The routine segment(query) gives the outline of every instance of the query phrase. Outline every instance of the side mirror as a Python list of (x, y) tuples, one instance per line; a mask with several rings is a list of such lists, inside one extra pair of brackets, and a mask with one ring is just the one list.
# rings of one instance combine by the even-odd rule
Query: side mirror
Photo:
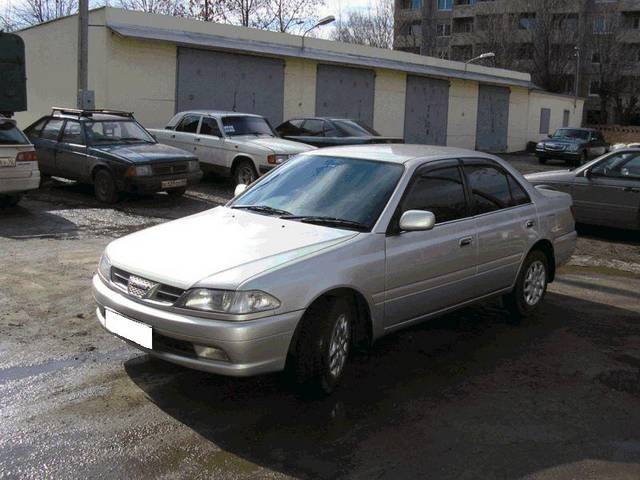
[(591, 169), (588, 169), (584, 171), (584, 177), (586, 178), (590, 178), (592, 177), (592, 173)]
[(431, 211), (415, 210), (410, 210), (403, 213), (399, 222), (399, 227), (401, 231), (424, 231), (431, 230), (435, 226), (436, 220), (435, 216)]
[(547, 136), (548, 138), (552, 138), (552, 134), (548, 134)]
[(247, 189), (247, 185), (245, 184), (237, 184), (234, 191), (234, 196), (237, 196), (241, 194)]

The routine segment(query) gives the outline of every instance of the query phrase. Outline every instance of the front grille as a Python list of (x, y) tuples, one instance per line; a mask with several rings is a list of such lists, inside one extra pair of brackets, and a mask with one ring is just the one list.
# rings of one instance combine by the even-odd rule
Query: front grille
[(546, 145), (546, 149), (548, 150), (555, 151), (561, 151), (565, 150), (565, 146), (561, 145)]
[(163, 284), (146, 279), (117, 268), (112, 267), (111, 272), (111, 280), (114, 285), (126, 294), (137, 299), (159, 303), (166, 305), (174, 305), (184, 292), (184, 290), (168, 285)]
[(164, 163), (160, 164), (152, 165), (152, 170), (154, 175), (170, 175), (184, 173), (188, 172), (188, 166), (186, 162), (176, 162), (174, 163)]

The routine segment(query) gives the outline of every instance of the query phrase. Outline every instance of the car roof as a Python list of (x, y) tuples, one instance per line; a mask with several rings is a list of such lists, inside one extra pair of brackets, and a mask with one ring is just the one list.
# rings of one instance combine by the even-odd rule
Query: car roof
[(598, 132), (598, 130), (594, 128), (573, 127), (560, 127), (556, 130), (568, 129), (573, 130), (579, 130), (591, 132)]
[(179, 115), (193, 114), (202, 115), (207, 115), (216, 117), (227, 116), (243, 116), (252, 117), (265, 118), (263, 116), (256, 114), (247, 113), (230, 111), (216, 110), (205, 110), (202, 109), (198, 110), (191, 110), (179, 112)]
[(427, 145), (407, 144), (374, 144), (372, 145), (361, 145), (332, 147), (313, 150), (304, 153), (303, 155), (314, 155), (331, 156), (345, 158), (354, 158), (393, 163), (404, 164), (408, 163), (414, 160), (438, 160), (446, 158), (453, 158), (468, 157), (492, 159), (496, 157), (483, 153), (471, 150), (453, 147)]
[(66, 119), (80, 121), (135, 121), (135, 119), (131, 117), (110, 114), (94, 113), (90, 115), (78, 115), (62, 113), (56, 113), (46, 116), (50, 118)]

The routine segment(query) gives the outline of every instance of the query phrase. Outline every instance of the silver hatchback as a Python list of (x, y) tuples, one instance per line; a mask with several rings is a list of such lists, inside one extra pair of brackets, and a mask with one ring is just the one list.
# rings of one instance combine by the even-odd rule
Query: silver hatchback
[(441, 147), (398, 145), (373, 145), (324, 149), (301, 154), (248, 187), (225, 206), (144, 230), (114, 241), (107, 247), (93, 281), (98, 319), (105, 328), (148, 353), (185, 366), (226, 375), (243, 376), (287, 369), (302, 384), (330, 393), (341, 377), (353, 346), (370, 344), (381, 336), (482, 299), (501, 294), (515, 318), (535, 312), (557, 267), (570, 258), (576, 242), (570, 197), (564, 193), (535, 189), (509, 164), (496, 157), (473, 151)]

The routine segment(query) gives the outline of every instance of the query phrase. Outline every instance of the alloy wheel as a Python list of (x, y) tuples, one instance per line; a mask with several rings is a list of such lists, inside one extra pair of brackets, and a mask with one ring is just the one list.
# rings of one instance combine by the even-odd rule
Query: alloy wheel
[(541, 261), (537, 260), (530, 264), (530, 265), (525, 276), (524, 285), (524, 298), (526, 303), (530, 306), (536, 305), (541, 299), (544, 293), (546, 285), (546, 269), (544, 265)]
[(329, 368), (331, 375), (335, 378), (339, 377), (343, 370), (347, 360), (350, 340), (350, 335), (349, 320), (346, 314), (342, 313), (338, 318), (334, 326), (329, 347)]

